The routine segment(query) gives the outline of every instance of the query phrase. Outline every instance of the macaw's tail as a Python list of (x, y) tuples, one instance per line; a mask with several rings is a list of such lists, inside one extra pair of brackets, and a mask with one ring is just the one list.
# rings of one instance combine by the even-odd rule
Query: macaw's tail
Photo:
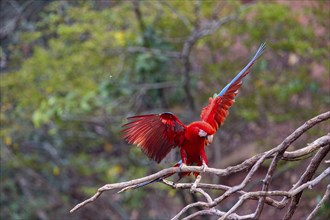
[[(134, 185), (134, 189), (142, 187), (150, 184), (155, 182), (159, 182), (175, 174), (176, 173), (170, 173), (168, 174), (167, 174), (163, 176), (153, 180), (145, 182), (138, 184), (135, 186)], [(174, 182), (177, 182), (178, 181), (185, 176), (191, 175), (190, 174), (190, 172), (180, 172), (179, 174), (178, 172), (179, 179)], [(179, 167), (182, 163), (181, 159), (179, 162), (172, 166), (175, 167)]]
[(161, 181), (163, 178), (164, 177), (159, 177), (161, 178), (158, 178), (154, 180), (146, 182), (141, 183), (136, 185), (136, 186), (133, 187), (134, 189), (142, 187), (152, 183)]

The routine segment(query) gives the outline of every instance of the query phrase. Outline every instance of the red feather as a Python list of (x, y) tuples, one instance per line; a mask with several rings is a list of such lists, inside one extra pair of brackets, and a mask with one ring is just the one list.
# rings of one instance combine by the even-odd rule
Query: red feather
[(255, 62), (252, 62), (247, 68), (245, 72), (233, 83), (230, 86), (227, 90), (222, 96), (218, 96), (211, 98), (209, 98), (209, 105), (203, 108), (200, 116), (201, 120), (208, 122), (216, 131), (219, 127), (219, 126), (223, 124), (226, 118), (229, 114), (229, 109), (233, 104), (235, 101), (235, 97), (238, 93), (238, 90), (242, 84), (242, 78), (244, 78), (249, 72), (250, 68), (253, 64)]
[(235, 97), (237, 94), (239, 89), (242, 84), (242, 80), (249, 72), (254, 63), (257, 59), (262, 53), (265, 47), (264, 43), (260, 45), (260, 46), (256, 53), (252, 59), (243, 70), (241, 70), (231, 82), (215, 97), (209, 99), (209, 105), (203, 108), (200, 116), (203, 121), (207, 122), (216, 130), (223, 124), (225, 120), (229, 113), (228, 109), (233, 105)]
[[(251, 60), (234, 78), (230, 83), (225, 86), (217, 96), (209, 99), (209, 104), (201, 111), (201, 121), (195, 121), (186, 126), (174, 115), (171, 113), (153, 114), (136, 116), (128, 118), (129, 122), (124, 125), (123, 138), (127, 140), (129, 144), (134, 144), (141, 148), (146, 155), (159, 163), (173, 148), (178, 147), (180, 148), (181, 161), (174, 166), (179, 166), (184, 163), (188, 165), (195, 165), (200, 166), (208, 163), (205, 152), (205, 147), (212, 142), (214, 133), (224, 122), (229, 113), (229, 108), (233, 105), (235, 97), (242, 83), (242, 79), (248, 74), (251, 67), (259, 56), (262, 54), (265, 44), (262, 44), (259, 48), (254, 56)], [(137, 185), (137, 188), (148, 184), (169, 177), (175, 173), (171, 173), (157, 179)], [(180, 173), (180, 177), (191, 174), (189, 172)], [(193, 174), (198, 175), (198, 173)]]
[(129, 144), (134, 144), (138, 145), (149, 158), (154, 160), (159, 163), (170, 151), (172, 149), (176, 147), (181, 145), (184, 139), (185, 126), (176, 116), (171, 113), (164, 113), (160, 114), (143, 115), (130, 117), (128, 119), (130, 122), (124, 125), (125, 129), (123, 131), (124, 135), (123, 138), (127, 140)]

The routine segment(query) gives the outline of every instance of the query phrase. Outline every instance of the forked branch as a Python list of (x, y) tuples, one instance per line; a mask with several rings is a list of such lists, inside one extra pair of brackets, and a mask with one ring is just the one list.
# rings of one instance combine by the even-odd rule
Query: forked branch
[[(130, 181), (111, 184), (107, 184), (97, 190), (93, 196), (75, 206), (70, 212), (74, 212), (85, 205), (94, 201), (105, 191), (116, 190), (120, 192), (135, 188), (138, 184), (158, 179), (163, 177), (170, 173), (185, 172), (194, 172), (207, 173), (220, 176), (227, 176), (239, 172), (249, 170), (241, 184), (234, 186), (230, 186), (218, 184), (213, 184), (201, 183), (201, 176), (198, 177), (194, 183), (175, 183), (165, 179), (160, 180), (162, 183), (171, 187), (176, 190), (185, 189), (189, 189), (193, 193), (200, 193), (205, 200), (189, 204), (182, 209), (173, 219), (178, 219), (190, 209), (194, 207), (198, 207), (203, 209), (184, 218), (191, 219), (197, 216), (204, 215), (213, 215), (218, 216), (222, 219), (255, 219), (259, 218), (265, 204), (280, 210), (290, 204), (284, 219), (290, 219), (294, 213), (304, 190), (310, 189), (321, 182), (326, 177), (330, 175), (330, 167), (325, 169), (317, 176), (313, 179), (319, 166), (330, 151), (330, 134), (321, 137), (305, 147), (294, 151), (287, 151), (290, 145), (309, 129), (321, 122), (330, 119), (330, 111), (319, 115), (309, 120), (299, 127), (280, 144), (271, 150), (261, 153), (250, 158), (237, 165), (221, 169), (208, 167), (203, 171), (203, 167), (197, 166), (173, 167), (164, 169), (154, 174)], [(305, 172), (290, 190), (285, 191), (281, 190), (268, 190), (279, 161), (284, 160), (302, 160), (312, 156), (312, 158)], [(272, 159), (267, 172), (261, 183), (261, 190), (257, 191), (250, 191), (243, 190), (252, 179), (254, 175), (264, 163), (268, 159)], [(258, 204), (255, 212), (247, 215), (238, 215), (236, 212), (246, 200), (258, 200)], [(223, 200), (234, 195), (241, 195), (236, 203), (227, 211), (223, 211), (216, 208)], [(314, 216), (321, 206), (329, 196), (329, 184), (322, 199), (308, 217), (310, 219)], [(210, 189), (223, 191), (223, 194), (214, 198), (205, 189)], [(283, 200), (277, 200), (272, 197), (281, 197)]]

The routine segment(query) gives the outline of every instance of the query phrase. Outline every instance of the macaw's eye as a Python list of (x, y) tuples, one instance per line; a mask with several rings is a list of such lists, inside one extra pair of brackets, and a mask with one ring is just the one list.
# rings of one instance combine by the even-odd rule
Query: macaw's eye
[(200, 129), (198, 135), (201, 137), (206, 137), (207, 135), (207, 134), (204, 130)]

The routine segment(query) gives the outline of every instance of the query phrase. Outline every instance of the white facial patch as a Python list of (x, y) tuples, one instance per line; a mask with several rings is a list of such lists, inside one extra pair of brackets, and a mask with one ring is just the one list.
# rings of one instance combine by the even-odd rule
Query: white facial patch
[(207, 138), (208, 143), (211, 144), (213, 141), (213, 137), (215, 136), (211, 135), (208, 135)]
[(206, 137), (207, 135), (207, 133), (203, 130), (200, 129), (198, 135), (201, 137)]

